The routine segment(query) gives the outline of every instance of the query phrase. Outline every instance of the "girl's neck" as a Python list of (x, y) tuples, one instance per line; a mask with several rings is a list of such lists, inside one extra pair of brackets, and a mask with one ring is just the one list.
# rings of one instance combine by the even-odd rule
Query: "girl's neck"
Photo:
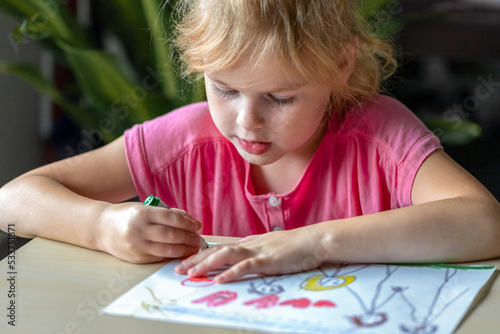
[(250, 175), (255, 193), (255, 195), (259, 195), (271, 193), (278, 194), (285, 194), (291, 191), (295, 188), (302, 177), (310, 161), (320, 145), (322, 141), (325, 132), (323, 132), (315, 141), (312, 146), (312, 150), (295, 155), (284, 157), (274, 163), (267, 165), (250, 165)]
[(290, 192), (296, 185), (299, 181), (303, 173), (304, 169), (298, 168), (282, 168), (275, 164), (264, 166), (255, 165), (251, 165), (250, 175), (255, 193), (255, 195), (259, 195), (271, 193), (280, 194), (284, 194)]

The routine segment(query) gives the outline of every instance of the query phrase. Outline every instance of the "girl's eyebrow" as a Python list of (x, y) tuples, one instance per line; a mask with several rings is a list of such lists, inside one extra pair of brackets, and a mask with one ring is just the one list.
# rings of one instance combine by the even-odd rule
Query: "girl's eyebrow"
[[(278, 86), (271, 89), (266, 89), (266, 91), (271, 92), (294, 92), (304, 87), (286, 86)], [(218, 84), (228, 87), (232, 88), (232, 86), (227, 84), (224, 82), (218, 79), (216, 79), (211, 76), (207, 74), (207, 77), (212, 81), (213, 81)]]
[(216, 83), (229, 87), (231, 86), (222, 81), (214, 78), (207, 74), (206, 76), (212, 81), (216, 82)]

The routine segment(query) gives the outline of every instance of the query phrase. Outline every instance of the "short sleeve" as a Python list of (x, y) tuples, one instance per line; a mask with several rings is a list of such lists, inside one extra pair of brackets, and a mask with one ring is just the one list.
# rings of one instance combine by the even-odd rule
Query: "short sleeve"
[(141, 124), (133, 127), (125, 132), (125, 143), (127, 162), (136, 190), (141, 200), (144, 200), (148, 195), (146, 194), (152, 194), (153, 184), (153, 178), (149, 168), (143, 133), (145, 127)]
[[(436, 150), (442, 149), (439, 139), (423, 123), (415, 114), (400, 102), (393, 98), (386, 96), (380, 95), (373, 100), (367, 103), (360, 110), (352, 112), (344, 127), (352, 134), (363, 137), (368, 145), (378, 152), (376, 156), (372, 155), (370, 159), (378, 159), (377, 163), (370, 161), (365, 162), (371, 167), (366, 167), (372, 178), (385, 179), (385, 184), (387, 188), (387, 196), (381, 189), (381, 194), (388, 197), (384, 201), (389, 201), (392, 209), (412, 205), (411, 198), (411, 192), (414, 180), (418, 170), (426, 158)], [(375, 170), (374, 166), (379, 166)]]
[[(135, 187), (140, 198), (143, 199), (151, 194), (158, 194), (167, 190), (175, 184), (181, 184), (184, 175), (179, 175), (176, 180), (169, 180), (159, 185), (157, 176), (167, 169), (188, 151), (201, 142), (208, 141), (218, 136), (218, 131), (212, 123), (206, 102), (202, 102), (183, 107), (149, 121), (134, 126), (125, 132), (125, 146), (128, 165)], [(170, 191), (175, 192), (175, 188)]]

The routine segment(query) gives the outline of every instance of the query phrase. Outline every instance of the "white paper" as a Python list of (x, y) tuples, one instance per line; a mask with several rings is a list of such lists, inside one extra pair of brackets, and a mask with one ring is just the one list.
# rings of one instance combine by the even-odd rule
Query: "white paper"
[(268, 277), (249, 277), (237, 282), (225, 284), (214, 284), (211, 275), (197, 280), (174, 273), (174, 268), (179, 262), (174, 260), (103, 309), (102, 313), (164, 321), (271, 332), (302, 333), (434, 333), (452, 333), (482, 287), (495, 271), (495, 267), (473, 267), (438, 265), (407, 266), (387, 265), (352, 265), (342, 264), (325, 266), (317, 270), (298, 274)]

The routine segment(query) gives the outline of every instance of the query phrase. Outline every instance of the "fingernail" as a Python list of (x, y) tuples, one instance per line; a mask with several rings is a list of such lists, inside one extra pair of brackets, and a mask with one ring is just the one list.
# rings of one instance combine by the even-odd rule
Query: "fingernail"
[(197, 268), (197, 266), (190, 268), (187, 273), (189, 273), (187, 274), (191, 276), (195, 274), (196, 274)]
[(217, 283), (225, 283), (223, 282), (227, 279), (226, 278), (224, 274), (221, 274), (217, 275), (214, 279), (214, 281)]
[(191, 245), (199, 245), (200, 241), (200, 239), (199, 234), (198, 236), (197, 234), (192, 237)]

